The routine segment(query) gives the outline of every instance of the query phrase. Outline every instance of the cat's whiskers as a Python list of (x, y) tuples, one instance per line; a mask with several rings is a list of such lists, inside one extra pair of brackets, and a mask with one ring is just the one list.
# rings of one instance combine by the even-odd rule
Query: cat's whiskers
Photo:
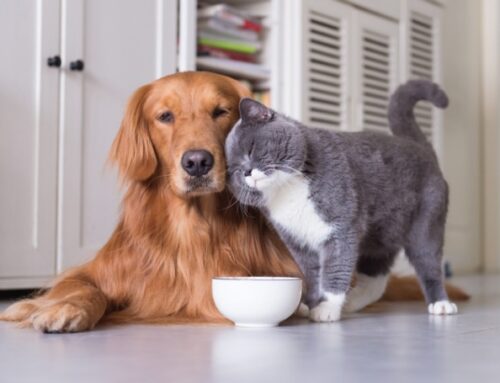
[(271, 165), (264, 168), (264, 172), (266, 170), (287, 170), (293, 173), (302, 177), (308, 181), (311, 181), (311, 179), (302, 172), (292, 167), (285, 165)]
[(239, 206), (242, 213), (245, 217), (248, 217), (247, 207), (246, 203), (247, 201), (248, 191), (242, 188), (238, 194), (238, 198), (237, 199), (241, 202)]
[(240, 203), (237, 197), (235, 197), (231, 192), (230, 194), (231, 200), (228, 206), (224, 207), (223, 210), (228, 210), (237, 204), (239, 204)]

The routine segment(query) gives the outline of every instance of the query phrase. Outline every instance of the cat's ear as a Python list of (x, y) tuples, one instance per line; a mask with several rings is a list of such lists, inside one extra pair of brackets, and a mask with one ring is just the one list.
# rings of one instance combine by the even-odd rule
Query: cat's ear
[(240, 116), (242, 120), (248, 122), (263, 123), (271, 120), (273, 116), (273, 111), (262, 104), (252, 99), (248, 98), (244, 98), (240, 101), (239, 108)]

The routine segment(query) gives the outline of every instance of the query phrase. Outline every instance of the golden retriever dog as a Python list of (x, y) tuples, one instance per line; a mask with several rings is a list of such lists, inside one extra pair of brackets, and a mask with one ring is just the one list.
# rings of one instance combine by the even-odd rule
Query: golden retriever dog
[(216, 275), (299, 275), (299, 271), (276, 234), (271, 231), (257, 212), (249, 210), (245, 215), (225, 189), (226, 167), (223, 150), (225, 137), (238, 118), (239, 98), (250, 95), (248, 90), (237, 81), (220, 75), (201, 72), (186, 72), (165, 77), (139, 88), (129, 101), (121, 127), (111, 149), (110, 159), (115, 163), (128, 187), (123, 203), (121, 219), (110, 239), (92, 261), (62, 275), (47, 292), (37, 298), (20, 301), (6, 310), (1, 319), (22, 322), (44, 332), (71, 332), (91, 329), (105, 316), (111, 313), (128, 321), (201, 321), (216, 322), (222, 319), (215, 307), (211, 295), (211, 279)]
[(127, 187), (120, 220), (110, 239), (90, 262), (64, 273), (41, 296), (16, 302), (4, 312), (0, 319), (18, 322), (44, 332), (72, 332), (88, 330), (104, 319), (126, 322), (222, 322), (223, 318), (216, 309), (211, 294), (211, 279), (215, 276), (283, 275), (299, 276), (300, 272), (281, 241), (257, 211), (241, 209), (225, 188), (226, 166), (224, 155), (224, 140), (238, 117), (239, 100), (250, 95), (248, 90), (238, 82), (225, 76), (204, 72), (184, 72), (164, 77), (138, 89), (130, 99), (119, 131), (111, 149), (110, 159), (116, 164)]

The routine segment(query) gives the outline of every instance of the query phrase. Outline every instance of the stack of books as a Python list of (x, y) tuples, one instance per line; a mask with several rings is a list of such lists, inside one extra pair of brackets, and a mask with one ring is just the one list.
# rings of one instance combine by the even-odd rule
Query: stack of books
[(262, 80), (269, 78), (269, 70), (258, 63), (258, 54), (262, 47), (260, 36), (262, 25), (259, 21), (225, 4), (218, 4), (201, 8), (198, 12), (198, 53), (197, 63), (200, 68), (229, 74), (238, 77), (254, 80)]

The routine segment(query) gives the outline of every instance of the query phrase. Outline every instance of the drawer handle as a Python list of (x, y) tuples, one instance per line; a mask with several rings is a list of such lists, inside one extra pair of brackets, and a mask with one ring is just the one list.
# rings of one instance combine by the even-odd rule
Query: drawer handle
[(69, 63), (69, 69), (73, 71), (83, 71), (84, 69), (84, 63), (82, 60), (78, 59)]
[(60, 67), (61, 65), (61, 60), (60, 56), (56, 55), (55, 56), (49, 57), (47, 60), (47, 65), (50, 67)]

